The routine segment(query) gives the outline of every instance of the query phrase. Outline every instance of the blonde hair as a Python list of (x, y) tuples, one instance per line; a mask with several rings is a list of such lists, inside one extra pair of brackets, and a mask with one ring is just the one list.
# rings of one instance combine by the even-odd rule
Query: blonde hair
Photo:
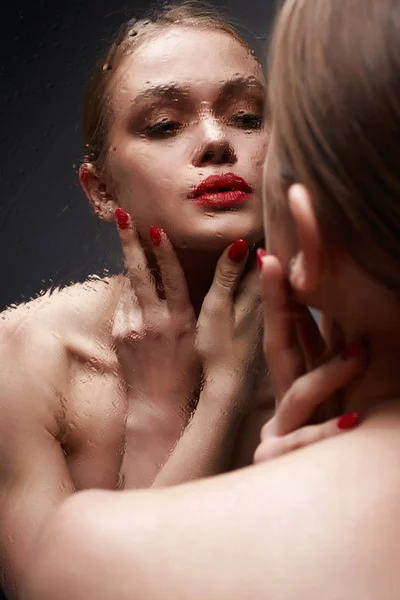
[(388, 287), (398, 292), (400, 288), (400, 3), (393, 0), (287, 0), (282, 7), (274, 29), (271, 48), (269, 78), (270, 107), (274, 129), (276, 154), (281, 176), (281, 199), (291, 182), (297, 181), (305, 184), (312, 191), (318, 220), (327, 238), (341, 245), (366, 272)]
[(111, 117), (110, 105), (109, 101), (113, 81), (119, 66), (124, 58), (135, 51), (140, 45), (161, 30), (172, 26), (201, 27), (223, 32), (229, 35), (250, 51), (253, 52), (243, 38), (236, 27), (228, 22), (213, 6), (203, 2), (194, 1), (170, 4), (165, 4), (159, 8), (153, 10), (146, 19), (131, 19), (124, 23), (117, 32), (104, 58), (99, 62), (91, 79), (86, 93), (83, 110), (82, 128), (86, 162), (102, 162), (106, 151), (106, 140)]

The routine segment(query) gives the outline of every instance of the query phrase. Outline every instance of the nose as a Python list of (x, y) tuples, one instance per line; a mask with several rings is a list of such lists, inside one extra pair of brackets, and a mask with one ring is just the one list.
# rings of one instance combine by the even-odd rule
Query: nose
[(198, 143), (193, 157), (192, 164), (197, 167), (203, 167), (207, 165), (233, 165), (237, 160), (235, 150), (227, 138), (225, 128), (213, 118), (201, 118), (200, 129), (200, 134), (195, 138)]

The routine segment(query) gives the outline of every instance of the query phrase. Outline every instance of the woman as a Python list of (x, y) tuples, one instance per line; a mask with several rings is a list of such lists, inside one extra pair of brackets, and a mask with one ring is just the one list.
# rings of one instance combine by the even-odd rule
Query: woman
[[(232, 473), (168, 489), (120, 493), (86, 492), (66, 502), (44, 533), (31, 566), (27, 598), (55, 599), (92, 597), (108, 599), (228, 599), (309, 600), (389, 600), (400, 597), (398, 561), (400, 478), (399, 465), (400, 445), (400, 322), (399, 318), (400, 226), (398, 207), (400, 195), (399, 155), (400, 121), (400, 4), (391, 0), (285, 0), (276, 26), (272, 47), (270, 91), (273, 131), (265, 172), (266, 229), (269, 255), (260, 255), (261, 277), (266, 307), (281, 313), (290, 310), (296, 300), (319, 308), (338, 324), (338, 330), (349, 345), (343, 358), (350, 359), (361, 352), (365, 341), (369, 347), (369, 368), (345, 393), (343, 409), (360, 413), (362, 424), (339, 439), (334, 437), (291, 454)], [(297, 323), (286, 313), (281, 320), (282, 329), (277, 343), (266, 326), (266, 348), (271, 359), (276, 346), (281, 347), (286, 361), (286, 375), (276, 384), (284, 392), (300, 353), (293, 342)], [(85, 543), (76, 551), (77, 530), (84, 533)], [(58, 558), (50, 541), (58, 537)], [(255, 456), (262, 459), (264, 440)], [(336, 369), (340, 361), (333, 360), (329, 369)]]
[[(273, 400), (265, 381), (260, 344), (261, 321), (254, 250), (247, 250), (262, 238), (260, 190), (262, 161), (269, 134), (263, 121), (264, 77), (260, 65), (238, 34), (215, 14), (197, 5), (162, 10), (157, 19), (124, 26), (94, 77), (84, 111), (85, 162), (80, 171), (81, 183), (97, 215), (107, 221), (117, 220), (128, 276), (91, 282), (48, 295), (8, 313), (2, 329), (2, 363), (0, 437), (0, 460), (9, 467), (0, 473), (0, 538), (3, 575), (10, 592), (18, 582), (31, 541), (57, 504), (77, 490), (93, 488), (114, 489), (170, 485), (251, 463), (261, 428), (273, 410)], [(335, 422), (311, 430), (311, 437), (334, 435), (340, 431)], [(291, 439), (279, 435), (273, 453), (290, 450)], [(306, 444), (310, 429), (300, 434)]]

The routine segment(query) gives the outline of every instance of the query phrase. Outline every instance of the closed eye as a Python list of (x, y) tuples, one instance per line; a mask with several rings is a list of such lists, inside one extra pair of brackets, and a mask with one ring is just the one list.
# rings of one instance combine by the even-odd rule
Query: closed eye
[(247, 113), (240, 113), (232, 117), (232, 122), (234, 125), (243, 129), (252, 130), (258, 130), (262, 128), (263, 120), (261, 116), (257, 114)]
[(149, 125), (141, 132), (148, 137), (158, 139), (162, 139), (172, 137), (178, 133), (183, 127), (181, 123), (174, 121), (167, 120), (163, 120), (159, 122), (152, 125)]

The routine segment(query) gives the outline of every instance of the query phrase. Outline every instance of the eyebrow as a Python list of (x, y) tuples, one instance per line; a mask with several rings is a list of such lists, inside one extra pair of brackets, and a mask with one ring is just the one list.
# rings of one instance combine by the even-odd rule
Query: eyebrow
[(221, 87), (219, 93), (219, 97), (228, 97), (233, 95), (237, 95), (250, 89), (254, 89), (258, 92), (264, 95), (266, 91), (265, 87), (259, 80), (252, 76), (248, 77), (236, 77), (225, 82)]
[(146, 89), (141, 92), (133, 99), (133, 104), (141, 103), (139, 102), (146, 100), (166, 99), (171, 100), (180, 99), (187, 96), (189, 92), (189, 86), (180, 86), (176, 84), (163, 84), (161, 85), (154, 86)]
[[(136, 104), (146, 100), (179, 100), (188, 97), (190, 90), (190, 86), (183, 85), (171, 84), (163, 84), (147, 88), (138, 94), (131, 104)], [(253, 76), (247, 77), (236, 77), (226, 81), (221, 86), (218, 93), (219, 100), (228, 98), (239, 94), (253, 88), (259, 93), (264, 95), (266, 90), (263, 84)]]

